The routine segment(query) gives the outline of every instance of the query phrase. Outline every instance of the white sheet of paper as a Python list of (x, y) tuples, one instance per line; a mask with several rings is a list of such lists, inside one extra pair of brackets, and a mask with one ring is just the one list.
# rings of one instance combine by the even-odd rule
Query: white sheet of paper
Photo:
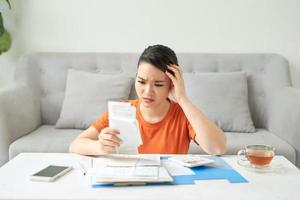
[[(102, 156), (99, 158), (94, 158), (91, 170), (91, 174), (98, 177), (115, 178), (123, 178), (144, 177), (156, 177), (156, 179), (159, 175), (159, 170), (160, 166), (159, 164), (154, 166), (153, 165), (137, 166), (135, 164), (131, 166), (132, 165), (126, 165), (127, 161), (123, 161), (129, 158), (132, 160), (133, 159), (140, 159), (140, 157), (136, 155), (124, 156), (123, 156), (119, 154), (115, 155), (114, 154), (112, 155)], [(150, 153), (148, 157), (148, 155), (142, 155), (142, 157), (154, 158), (155, 157), (160, 155), (150, 155)], [(116, 164), (118, 163), (114, 161), (111, 160), (119, 160), (119, 166), (114, 165), (110, 165), (111, 163)], [(155, 159), (153, 162), (157, 164)], [(148, 164), (150, 163), (145, 163)]]
[(109, 101), (108, 103), (109, 117), (113, 118), (128, 119), (135, 119), (136, 117), (136, 110), (134, 106), (131, 106), (131, 104), (127, 102), (121, 102)]
[(142, 144), (142, 142), (140, 134), (138, 122), (136, 119), (136, 109), (135, 107), (130, 105), (130, 103), (124, 102), (116, 102), (110, 101), (108, 102), (109, 114), (109, 127), (111, 127), (116, 129), (120, 132), (120, 136), (119, 136), (123, 141), (119, 148), (117, 152), (120, 153), (129, 154), (133, 154), (138, 153), (138, 146)]
[[(91, 178), (91, 184), (96, 185), (103, 182), (108, 182), (102, 179), (128, 179), (127, 182), (130, 182), (130, 180), (144, 180), (146, 178), (149, 182), (149, 180), (153, 180), (153, 182), (160, 181), (164, 181), (160, 179), (165, 179), (171, 181), (172, 179), (169, 173), (165, 167), (159, 165), (155, 166), (137, 166), (121, 167), (117, 167), (107, 166), (107, 157), (120, 158), (141, 158), (139, 157), (147, 158), (151, 160), (155, 163), (157, 163), (157, 159), (161, 156), (158, 154), (140, 154), (136, 155), (118, 154), (112, 154), (105, 156), (101, 156), (98, 158), (92, 158), (91, 166), (89, 170), (88, 174)], [(147, 165), (150, 162), (146, 162)], [(159, 162), (160, 165), (160, 159)]]
[(160, 166), (161, 164), (160, 155), (158, 154), (140, 154), (138, 155), (139, 157), (138, 161), (136, 165), (137, 166)]
[(186, 167), (183, 166), (179, 164), (169, 160), (164, 160), (163, 159), (162, 164), (172, 176), (189, 175), (194, 175), (194, 173), (190, 168)]
[(99, 168), (99, 170), (95, 173), (97, 177), (106, 178), (140, 178), (145, 177), (157, 178), (159, 174), (159, 166), (155, 167), (149, 166), (145, 166), (147, 167), (105, 167)]
[(126, 167), (145, 166), (160, 166), (160, 155), (158, 154), (138, 154), (134, 155), (114, 154), (109, 154), (111, 155), (106, 155), (101, 157), (101, 159), (94, 159), (97, 162), (99, 160), (106, 166), (122, 167)]
[(145, 177), (138, 175), (133, 175), (133, 169), (131, 168), (122, 168), (124, 169), (117, 168), (111, 169), (107, 171), (102, 169), (98, 169), (101, 170), (106, 171), (106, 174), (96, 173), (91, 174), (91, 184), (94, 185), (95, 183), (95, 185), (99, 184), (99, 182), (98, 180), (105, 177), (108, 178), (115, 178), (120, 179), (124, 178), (128, 179), (132, 178), (134, 179), (145, 178), (149, 179), (150, 178), (154, 180), (159, 179), (166, 179), (171, 177), (165, 167), (157, 167), (158, 169), (158, 176), (149, 177), (149, 170), (147, 170), (147, 174), (148, 173)]
[(134, 174), (135, 176), (140, 177), (150, 177), (157, 178), (159, 175), (159, 166), (138, 166), (140, 167), (135, 167)]

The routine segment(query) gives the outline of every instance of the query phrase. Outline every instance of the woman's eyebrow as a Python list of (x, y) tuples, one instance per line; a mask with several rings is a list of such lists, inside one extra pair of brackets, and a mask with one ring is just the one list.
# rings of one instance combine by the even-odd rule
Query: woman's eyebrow
[[(156, 80), (153, 82), (158, 83), (162, 83), (166, 81), (162, 80)], [(148, 80), (143, 78), (141, 78), (143, 77), (138, 76), (138, 78), (144, 81)]]
[(140, 79), (145, 80), (145, 79), (139, 76), (137, 77)]

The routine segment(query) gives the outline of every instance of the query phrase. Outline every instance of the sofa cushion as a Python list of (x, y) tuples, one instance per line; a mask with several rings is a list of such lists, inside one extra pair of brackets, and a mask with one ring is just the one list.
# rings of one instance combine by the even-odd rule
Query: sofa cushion
[[(234, 132), (225, 132), (227, 139), (227, 144), (228, 148), (226, 154), (229, 155), (236, 155), (239, 150), (245, 148), (246, 145), (255, 144), (262, 144), (269, 145), (275, 147), (275, 154), (278, 155), (282, 155), (284, 156), (293, 163), (297, 162), (296, 161), (296, 153), (294, 148), (289, 144), (285, 141), (274, 134), (264, 129), (257, 129), (255, 133), (251, 134), (247, 134)], [(192, 142), (189, 149), (189, 153), (196, 154), (203, 154), (204, 152), (200, 147), (193, 142)]]
[(82, 130), (76, 129), (57, 129), (52, 125), (42, 125), (37, 129), (29, 134), (22, 137), (13, 142), (9, 147), (9, 158), (11, 159), (20, 153), (28, 152), (59, 153), (61, 152), (64, 153), (68, 152), (68, 148), (70, 143), (82, 132)]
[(107, 110), (107, 102), (110, 100), (121, 100), (128, 99), (131, 88), (133, 82), (133, 78), (115, 75), (99, 74), (88, 72), (70, 69), (68, 73), (66, 89), (65, 96), (60, 116), (56, 124), (56, 128), (69, 128), (84, 129), (88, 128), (95, 119), (100, 116), (103, 112)]
[(212, 73), (184, 74), (185, 85), (187, 94), (193, 103), (210, 119), (216, 123), (219, 127), (225, 131), (240, 132), (255, 132), (255, 128), (252, 121), (249, 109), (248, 100), (247, 77), (245, 72), (224, 72), (222, 73)]

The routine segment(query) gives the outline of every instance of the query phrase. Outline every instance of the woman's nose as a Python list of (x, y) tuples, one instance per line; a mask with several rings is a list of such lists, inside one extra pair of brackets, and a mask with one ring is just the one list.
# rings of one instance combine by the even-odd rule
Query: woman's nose
[(149, 84), (147, 85), (146, 85), (145, 89), (145, 93), (148, 94), (152, 94), (153, 90), (152, 86)]

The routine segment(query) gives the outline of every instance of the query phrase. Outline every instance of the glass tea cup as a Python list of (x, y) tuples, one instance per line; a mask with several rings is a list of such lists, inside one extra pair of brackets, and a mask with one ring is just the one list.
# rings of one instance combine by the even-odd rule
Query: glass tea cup
[(275, 148), (267, 145), (248, 145), (243, 149), (239, 151), (238, 152), (238, 164), (242, 165), (243, 166), (249, 165), (255, 168), (264, 168), (269, 167), (272, 160), (275, 155)]

